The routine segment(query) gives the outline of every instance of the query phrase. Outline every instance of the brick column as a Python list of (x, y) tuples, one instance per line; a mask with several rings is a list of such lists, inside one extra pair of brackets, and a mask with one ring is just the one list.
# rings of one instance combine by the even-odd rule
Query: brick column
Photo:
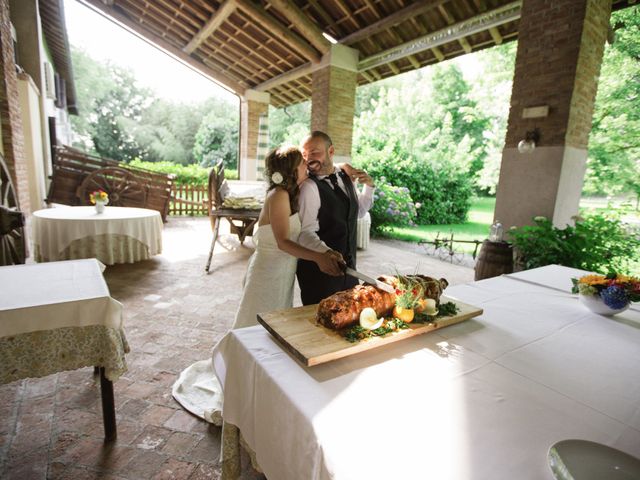
[(2, 135), (2, 141), (4, 156), (17, 193), (21, 211), (26, 214), (30, 213), (30, 209), (27, 168), (24, 153), (24, 142), (21, 113), (19, 102), (16, 68), (14, 58), (14, 50), (11, 29), (8, 0), (0, 0), (0, 112)]
[[(495, 218), (506, 226), (531, 224), (534, 216), (541, 215), (551, 219), (558, 228), (573, 222), (571, 217), (577, 214), (586, 165), (588, 136), (590, 132), (598, 79), (609, 22), (611, 4), (610, 0), (524, 0), (520, 22), (518, 45), (509, 119), (497, 193)], [(520, 154), (517, 149), (518, 142), (524, 138), (526, 132), (538, 128), (541, 135), (537, 148), (530, 154)], [(527, 118), (532, 112), (528, 107), (548, 106), (548, 113), (533, 113), (534, 117)]]
[(334, 162), (349, 162), (351, 158), (357, 72), (358, 51), (342, 45), (332, 45), (331, 50), (325, 54), (319, 67), (312, 73), (312, 97), (311, 130), (320, 130), (326, 132), (333, 140), (335, 151)]
[[(268, 110), (270, 99), (270, 94), (265, 92), (260, 92), (253, 90), (246, 90), (244, 94), (241, 98), (240, 124), (240, 153), (239, 176), (241, 180), (261, 180), (257, 172), (262, 171), (262, 162), (264, 161), (264, 146), (259, 144), (260, 130), (260, 125), (268, 121)], [(261, 153), (263, 158), (259, 158)]]

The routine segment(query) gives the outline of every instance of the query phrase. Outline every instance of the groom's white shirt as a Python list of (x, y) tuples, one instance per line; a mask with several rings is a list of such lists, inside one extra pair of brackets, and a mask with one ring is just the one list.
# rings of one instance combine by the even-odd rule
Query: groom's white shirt
[[(301, 223), (301, 231), (298, 241), (301, 245), (314, 251), (323, 252), (330, 248), (319, 238), (317, 233), (319, 229), (318, 213), (321, 205), (320, 195), (317, 184), (312, 179), (307, 179), (300, 185), (299, 206), (299, 215)], [(369, 210), (373, 203), (373, 194), (376, 188), (365, 185), (362, 192), (356, 191), (358, 199), (358, 218), (363, 217)], [(337, 175), (338, 186), (347, 194), (347, 191), (341, 176)], [(318, 175), (316, 178), (320, 180), (326, 179), (328, 175)], [(336, 174), (340, 171), (340, 167), (335, 167)], [(327, 178), (327, 183), (331, 185)]]

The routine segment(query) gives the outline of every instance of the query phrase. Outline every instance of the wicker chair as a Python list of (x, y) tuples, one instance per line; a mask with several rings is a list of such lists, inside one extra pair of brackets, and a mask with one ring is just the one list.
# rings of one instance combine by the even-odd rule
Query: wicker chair
[(211, 171), (209, 175), (208, 186), (208, 213), (211, 223), (213, 236), (205, 270), (209, 274), (215, 245), (218, 237), (221, 218), (225, 218), (229, 221), (231, 233), (237, 235), (242, 245), (247, 236), (251, 236), (255, 225), (259, 219), (260, 209), (241, 209), (225, 208), (223, 205), (229, 190), (227, 183), (224, 177), (224, 166), (221, 160)]

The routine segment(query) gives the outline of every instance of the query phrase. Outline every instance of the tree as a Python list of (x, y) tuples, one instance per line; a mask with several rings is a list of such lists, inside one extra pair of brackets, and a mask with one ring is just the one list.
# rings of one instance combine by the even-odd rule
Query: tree
[(81, 117), (72, 120), (74, 128), (78, 135), (78, 140), (73, 144), (102, 156), (125, 162), (137, 157), (142, 158), (147, 157), (147, 151), (136, 139), (136, 133), (139, 128), (143, 113), (153, 100), (153, 93), (148, 89), (139, 87), (131, 71), (109, 63), (102, 64), (90, 58), (84, 51), (73, 49), (73, 59), (78, 87), (78, 101)]
[(281, 108), (269, 107), (269, 144), (271, 149), (283, 144), (288, 144), (299, 145), (305, 136), (309, 134), (311, 110), (311, 102), (308, 101)]
[(233, 116), (231, 112), (237, 112), (237, 107), (227, 102), (216, 99), (210, 98), (202, 102), (189, 104), (172, 102), (162, 99), (158, 99), (146, 110), (141, 122), (144, 127), (138, 130), (136, 137), (139, 143), (148, 148), (148, 161), (168, 161), (179, 164), (186, 165), (200, 162), (202, 158), (201, 152), (196, 159), (196, 136), (206, 116), (211, 112), (228, 112), (232, 121), (226, 124), (229, 136), (233, 136), (232, 131), (237, 135), (238, 125), (237, 115)]
[(239, 135), (238, 131), (239, 121), (239, 112), (237, 108), (231, 108), (225, 101), (217, 99), (210, 99), (210, 111), (203, 119), (196, 133), (193, 154), (194, 158), (201, 166), (210, 167), (222, 158), (227, 168), (238, 169), (238, 147)]
[(505, 44), (480, 51), (474, 54), (481, 69), (478, 75), (474, 78), (470, 95), (476, 102), (476, 108), (489, 118), (489, 123), (483, 133), (483, 142), (486, 155), (482, 169), (477, 174), (477, 185), (483, 192), (494, 194), (497, 186), (502, 156), (504, 148), (515, 64), (517, 42), (510, 42)]
[(588, 194), (606, 194), (610, 195), (632, 191), (640, 199), (640, 7), (632, 7), (612, 14), (612, 22), (616, 27), (615, 42), (605, 48), (593, 118), (593, 124), (589, 139), (589, 155), (584, 190)]

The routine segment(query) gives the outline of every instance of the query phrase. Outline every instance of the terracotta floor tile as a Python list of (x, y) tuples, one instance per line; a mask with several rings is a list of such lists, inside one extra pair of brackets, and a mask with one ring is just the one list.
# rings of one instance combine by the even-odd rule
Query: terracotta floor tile
[(174, 458), (168, 458), (162, 466), (160, 470), (153, 478), (153, 480), (187, 480), (195, 470), (197, 466), (196, 463), (180, 461)]
[(199, 463), (197, 467), (192, 475), (189, 480), (219, 480), (221, 474), (220, 467), (217, 465), (208, 464), (204, 463)]
[(158, 426), (164, 425), (164, 424), (174, 413), (176, 409), (160, 405), (151, 405), (151, 407), (144, 412), (140, 417), (140, 421), (144, 424)]
[(164, 424), (165, 427), (170, 429), (175, 430), (186, 432), (190, 432), (197, 424), (202, 422), (201, 420), (193, 415), (182, 410), (176, 410), (174, 413)]
[(186, 457), (190, 452), (200, 441), (204, 436), (200, 434), (194, 434), (182, 432), (174, 432), (167, 440), (162, 449), (163, 453), (174, 455), (180, 457)]
[(159, 471), (167, 457), (166, 455), (160, 454), (154, 451), (137, 449), (139, 453), (132, 458), (123, 471), (129, 478), (150, 479)]

